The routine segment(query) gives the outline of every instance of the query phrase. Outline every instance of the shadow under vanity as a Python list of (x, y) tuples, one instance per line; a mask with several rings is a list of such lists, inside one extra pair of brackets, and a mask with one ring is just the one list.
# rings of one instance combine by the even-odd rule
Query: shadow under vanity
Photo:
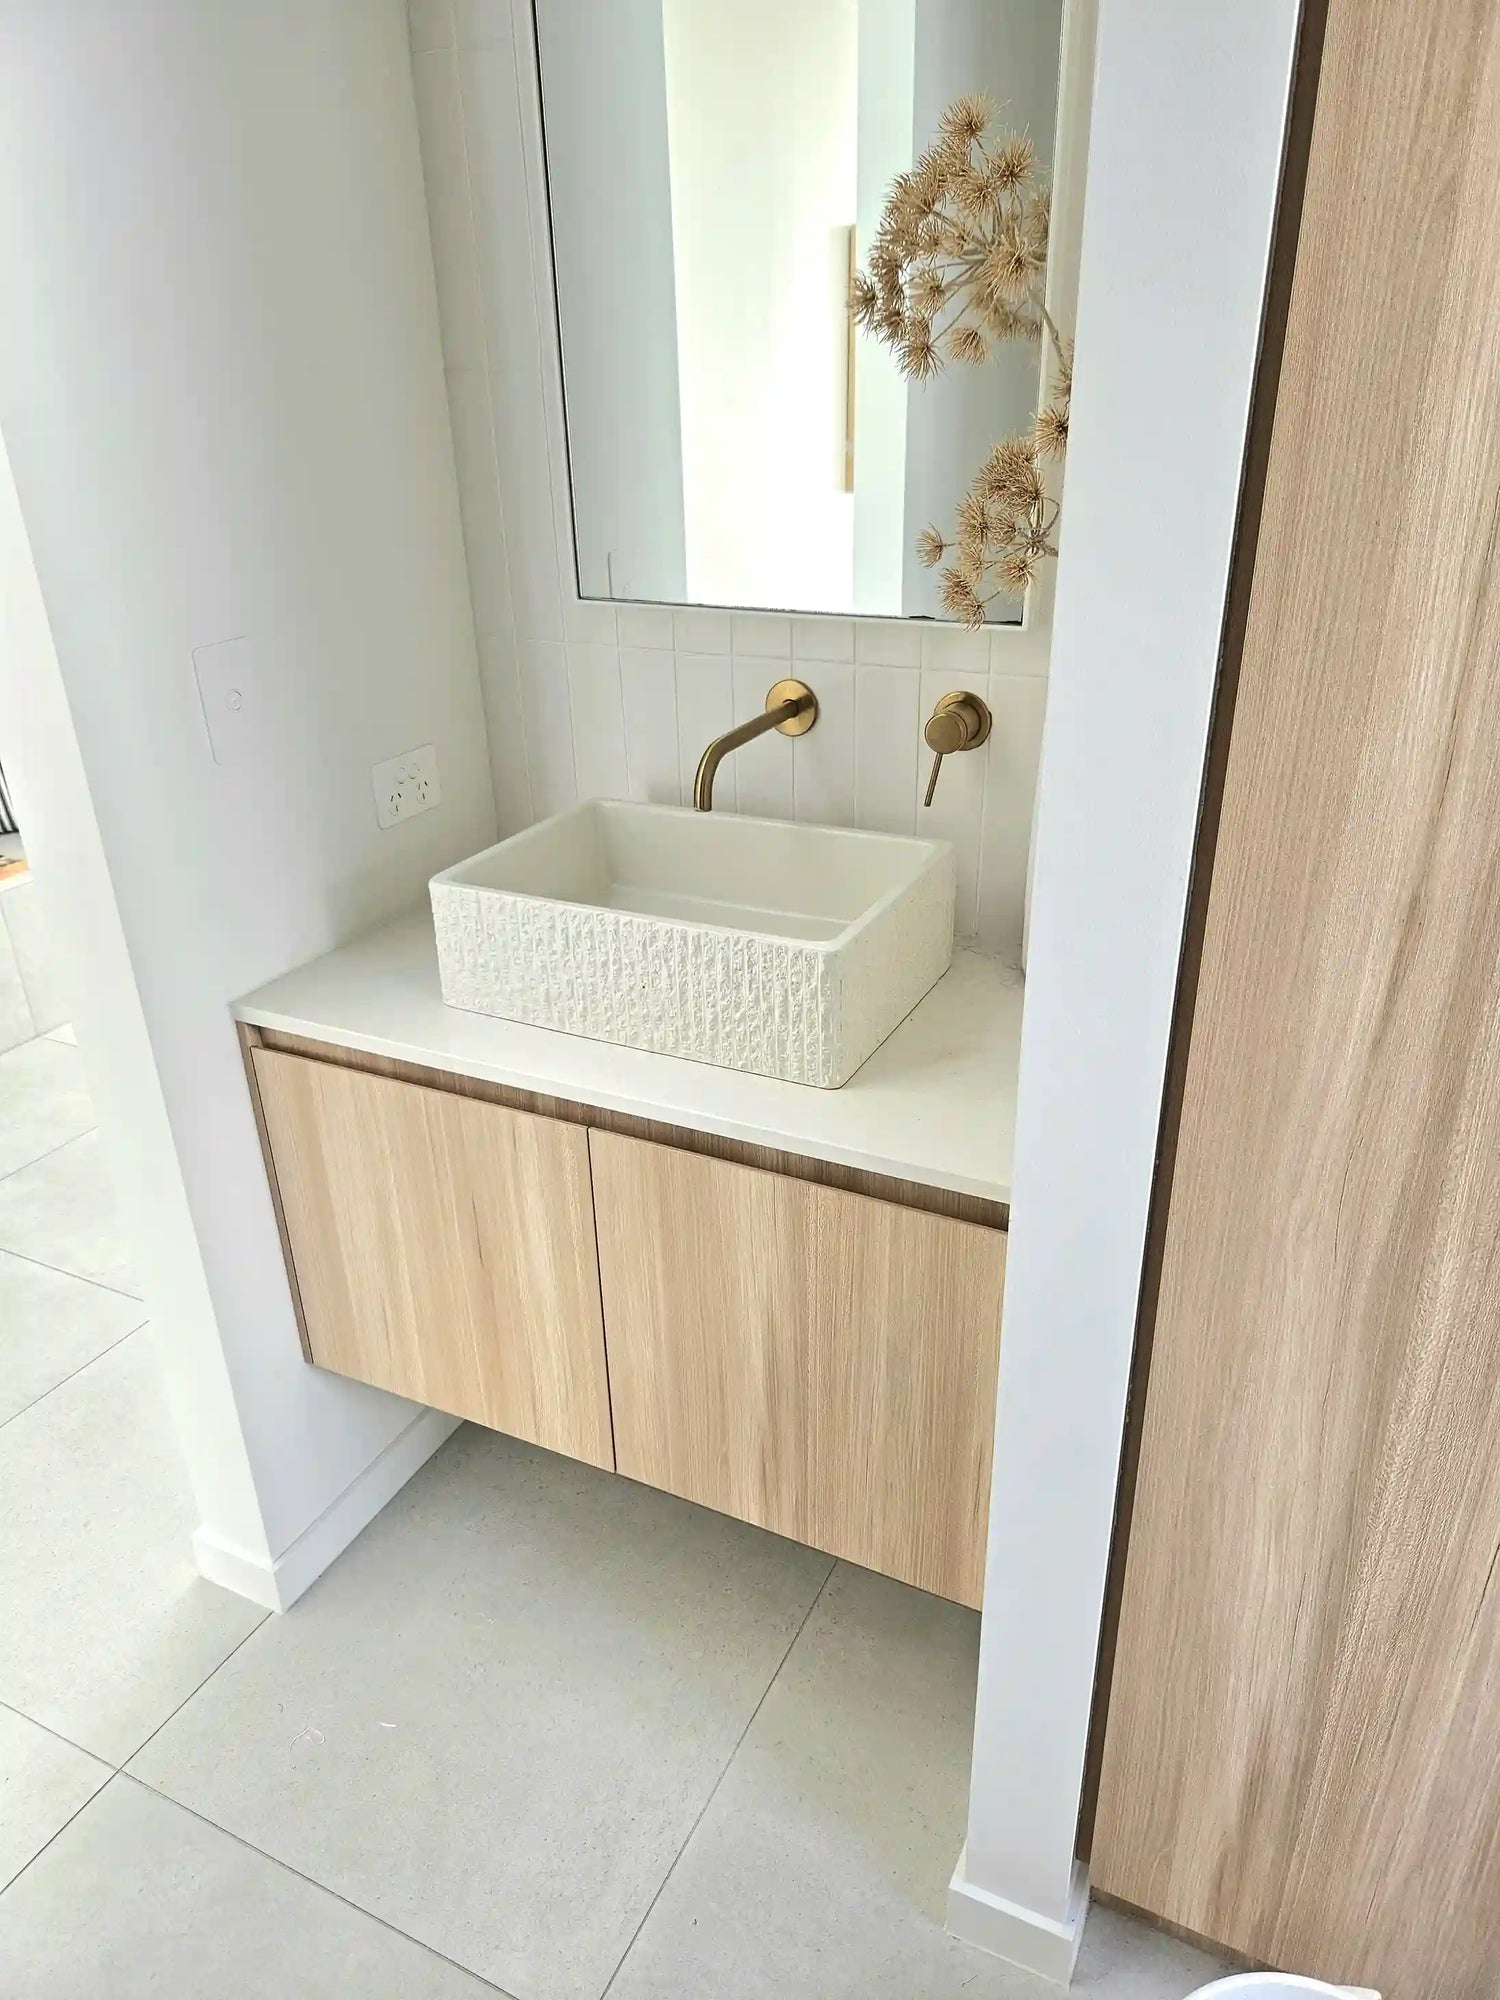
[(981, 1601), (1022, 981), (1000, 958), (960, 947), (948, 972), (841, 1089), (824, 1090), (459, 1010), (443, 1004), (431, 912), (423, 908), (250, 994), (237, 1010), (308, 1361), (669, 1491), (972, 1606)]

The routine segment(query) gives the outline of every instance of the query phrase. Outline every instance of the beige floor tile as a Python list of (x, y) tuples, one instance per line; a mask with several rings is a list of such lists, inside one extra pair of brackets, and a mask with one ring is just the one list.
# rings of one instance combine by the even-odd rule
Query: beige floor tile
[(8, 932), (37, 1033), (43, 1033), (70, 1020), (72, 981), (70, 969), (57, 953), (47, 926), (47, 903), (37, 876), (31, 875), (0, 893), (0, 918)]
[(138, 1299), (0, 1251), (0, 1426), (142, 1324), (145, 1309)]
[(829, 1570), (828, 1558), (631, 1483), (476, 1429), (465, 1429), (436, 1457), (296, 1608), (258, 1633), (149, 1746), (133, 1768), (163, 1791), (526, 2000), (566, 2000), (599, 1993), (696, 1818)]
[(0, 1052), (33, 1039), (38, 1032), (29, 1007), (8, 932), (0, 918)]
[(88, 1133), (0, 1180), (0, 1247), (138, 1297), (140, 1284), (120, 1220), (116, 1197), (95, 1133)]
[(43, 1035), (0, 1054), (0, 1178), (27, 1165), (94, 1128), (95, 1118), (78, 1051)]
[(0, 1442), (0, 1700), (110, 1762), (123, 1762), (266, 1616), (260, 1609), (198, 1578), (190, 1550), (196, 1515), (172, 1435), (147, 1330), (136, 1332), (4, 1426)]
[(112, 1768), (7, 1708), (0, 1708), (0, 1890), (12, 1880), (75, 1815), (112, 1775)]
[[(955, 1939), (944, 1928), (947, 1886), (964, 1837), (978, 1638), (977, 1615), (863, 1570), (839, 1565), (613, 1984), (609, 2000), (698, 2000), (711, 1994), (750, 2000), (1056, 2000), (1058, 1989)], [(1173, 1946), (1177, 1958), (1163, 1965), (1155, 1933), (1147, 1933), (1161, 1979), (1147, 1988), (1155, 2000), (1176, 2000), (1213, 1972), (1201, 1957)], [(1131, 1951), (1114, 1929), (1115, 1950), (1097, 1951), (1072, 1992), (1092, 2000), (1135, 1992), (1116, 1977)]]
[(33, 2000), (243, 2000), (493, 2000), (493, 1988), (124, 1776), (114, 1778), (0, 1899), (0, 1964), (5, 1967), (6, 1992)]

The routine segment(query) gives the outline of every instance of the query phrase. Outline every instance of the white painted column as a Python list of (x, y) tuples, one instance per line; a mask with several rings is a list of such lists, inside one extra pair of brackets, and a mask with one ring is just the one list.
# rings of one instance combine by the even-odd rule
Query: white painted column
[[(11, 478), (0, 480), (0, 698), (7, 768), (80, 991), (83, 1053), (131, 1214), (152, 1318), (202, 1519), (199, 1564), (241, 1592), (277, 1606), (306, 1586), (451, 1427), (451, 1420), (304, 1365), (229, 1006), (235, 996), (417, 899), (430, 873), (493, 839), (494, 814), (443, 376), (402, 0), (265, 0), (226, 6), (166, 0), (0, 0), (0, 264), (8, 276), (0, 329), (0, 417)], [(195, 650), (246, 639), (245, 735), (233, 762), (214, 760), (195, 678)], [(376, 827), (370, 765), (428, 742), (437, 746), (443, 805), (389, 832)]]
[(1278, 185), (1298, 15), (1297, 0), (1103, 0), (1085, 212), (1073, 415), (1040, 797), (969, 1833), (950, 1896), (952, 1930), (1054, 1979), (1069, 1977), (1086, 1913), (1087, 1886), (1075, 1842), (1163, 1084)]

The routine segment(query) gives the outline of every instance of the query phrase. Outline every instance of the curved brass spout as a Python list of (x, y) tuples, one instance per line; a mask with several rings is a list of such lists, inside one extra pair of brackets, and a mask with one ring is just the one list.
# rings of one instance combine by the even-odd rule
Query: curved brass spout
[(727, 754), (772, 729), (788, 735), (800, 735), (812, 728), (818, 717), (817, 699), (810, 687), (800, 680), (789, 679), (776, 682), (768, 692), (763, 713), (715, 738), (703, 752), (694, 780), (693, 803), (695, 811), (712, 811), (714, 781), (720, 764)]

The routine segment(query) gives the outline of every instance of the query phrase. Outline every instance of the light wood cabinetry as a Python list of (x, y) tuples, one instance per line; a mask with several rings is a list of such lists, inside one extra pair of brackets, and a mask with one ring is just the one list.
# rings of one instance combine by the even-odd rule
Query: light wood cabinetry
[(1473, 2000), (1500, 1991), (1500, 879), (1500, 8), (1470, 0), (1332, 0), (1213, 866), (1165, 1235), (1092, 1863), (1096, 1886), (1254, 1958), (1405, 2000)]
[(1002, 1232), (596, 1130), (591, 1145), (618, 1468), (630, 1476), (973, 1606), (981, 1597), (1005, 1242)]
[(586, 1133), (576, 1126), (327, 1063), (257, 1047), (254, 1069), (310, 1359), (325, 1367), (601, 1466), (613, 1464)]
[(386, 1060), (311, 1043), (279, 1048), (245, 1030), (247, 1058), (308, 1358), (317, 1364), (638, 1479), (974, 1606), (981, 1596), (1006, 1233), (933, 1207), (999, 1214), (996, 1205), (888, 1180), (911, 1204), (862, 1191), (875, 1177), (811, 1163), (846, 1186), (803, 1177), (810, 1163), (767, 1153), (779, 1171), (720, 1157), (728, 1143), (681, 1131), (678, 1145), (593, 1124), (642, 1125), (555, 1100), (531, 1109), (512, 1090), (433, 1072), (391, 1074)]

